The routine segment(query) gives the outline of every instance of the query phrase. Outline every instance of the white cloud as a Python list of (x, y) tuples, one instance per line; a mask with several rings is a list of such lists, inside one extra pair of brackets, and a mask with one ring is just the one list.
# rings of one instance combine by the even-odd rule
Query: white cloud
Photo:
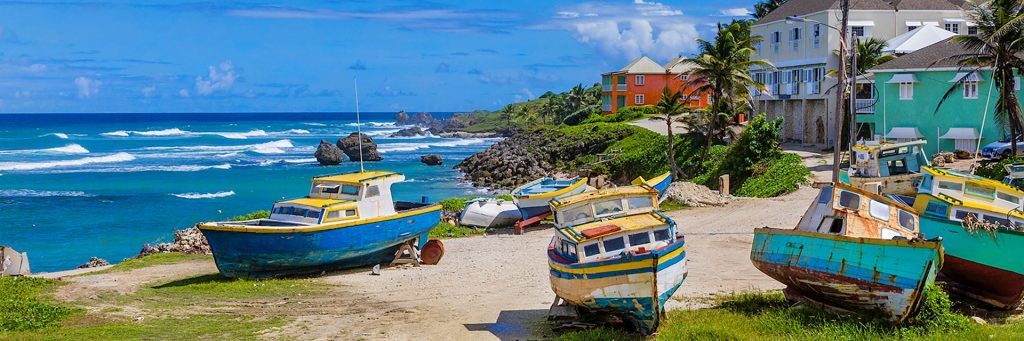
[(178, 93), (180, 97), (188, 98), (190, 95), (189, 91), (186, 89), (180, 89)]
[(561, 29), (571, 31), (577, 41), (593, 47), (608, 57), (625, 60), (647, 55), (660, 60), (666, 60), (697, 48), (695, 40), (699, 35), (697, 29), (697, 20), (685, 16), (682, 11), (661, 3), (636, 0), (631, 4), (586, 3), (570, 8), (562, 9), (546, 24), (535, 26), (536, 29)]
[(527, 88), (523, 88), (520, 90), (522, 94), (526, 96), (527, 100), (531, 100), (535, 98), (534, 94)]
[(90, 98), (98, 94), (100, 86), (103, 85), (101, 81), (81, 76), (74, 79), (74, 82), (77, 89), (77, 94), (78, 98)]
[(31, 92), (26, 90), (20, 90), (14, 92), (14, 97), (17, 98), (26, 98), (31, 97)]
[(231, 61), (225, 61), (217, 66), (208, 66), (208, 77), (197, 76), (195, 82), (195, 91), (197, 95), (204, 96), (212, 94), (216, 92), (226, 91), (231, 88), (238, 77)]
[(741, 16), (747, 16), (751, 14), (749, 10), (745, 8), (731, 8), (727, 9), (721, 10), (721, 15), (726, 16), (740, 17)]
[(144, 97), (148, 98), (153, 96), (155, 94), (156, 88), (155, 86), (150, 86), (142, 89), (141, 91)]
[(26, 71), (36, 73), (46, 72), (48, 69), (47, 65), (43, 64), (37, 64), (39, 63), (35, 64), (32, 64), (27, 67), (26, 66)]

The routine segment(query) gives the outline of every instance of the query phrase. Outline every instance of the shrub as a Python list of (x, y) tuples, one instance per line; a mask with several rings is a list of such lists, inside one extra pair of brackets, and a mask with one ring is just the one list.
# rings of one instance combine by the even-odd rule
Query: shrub
[(912, 325), (929, 329), (938, 329), (949, 330), (966, 328), (972, 326), (972, 321), (966, 317), (953, 311), (953, 304), (946, 292), (941, 289), (938, 285), (930, 284), (925, 289), (920, 304), (916, 313), (911, 320)]
[(780, 157), (762, 161), (752, 167), (752, 176), (741, 184), (735, 194), (739, 196), (760, 197), (772, 197), (790, 193), (798, 189), (799, 185), (809, 183), (808, 177), (811, 172), (804, 166), (800, 156), (790, 153), (785, 153)]
[(264, 219), (270, 217), (270, 211), (264, 210), (260, 210), (262, 211), (257, 211), (242, 215), (235, 216), (228, 219), (230, 221), (239, 221), (259, 219)]
[(468, 197), (456, 197), (444, 199), (439, 202), (442, 206), (442, 212), (458, 212), (462, 211), (465, 207), (467, 201), (478, 198), (474, 196)]
[(0, 277), (0, 332), (37, 330), (55, 325), (68, 316), (77, 311), (77, 309), (56, 305), (41, 297), (46, 292), (59, 283), (48, 279), (14, 276)]
[(661, 135), (648, 130), (640, 130), (630, 136), (620, 140), (608, 147), (606, 151), (620, 150), (621, 152), (608, 162), (608, 169), (613, 177), (623, 180), (628, 180), (639, 176), (652, 177), (664, 172), (668, 169), (667, 158), (667, 137)]
[(582, 124), (603, 122), (607, 123), (628, 122), (642, 119), (646, 117), (658, 115), (658, 109), (654, 106), (648, 105), (646, 106), (628, 106), (621, 108), (614, 113), (606, 115), (598, 114), (592, 114), (583, 121)]
[(782, 122), (782, 117), (771, 120), (766, 120), (765, 115), (761, 114), (753, 118), (734, 143), (730, 145), (728, 152), (724, 155), (721, 163), (710, 175), (704, 184), (712, 188), (717, 188), (717, 178), (721, 175), (730, 174), (730, 186), (734, 190), (740, 187), (753, 173), (753, 167), (762, 161), (775, 159), (779, 157), (782, 152), (779, 147), (780, 129)]
[(1009, 174), (1006, 171), (1004, 166), (1016, 162), (1024, 162), (1024, 158), (1007, 158), (997, 162), (986, 163), (980, 166), (976, 169), (975, 174), (979, 176), (1000, 181)]

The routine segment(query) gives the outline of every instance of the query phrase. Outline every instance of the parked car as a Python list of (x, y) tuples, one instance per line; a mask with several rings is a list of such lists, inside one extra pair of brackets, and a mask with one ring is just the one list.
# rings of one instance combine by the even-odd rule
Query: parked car
[[(1012, 151), (1010, 142), (1011, 140), (1008, 136), (1006, 139), (991, 143), (983, 147), (981, 153), (985, 158), (992, 159), (1000, 159), (1009, 157)], [(1024, 135), (1019, 135), (1015, 138), (1018, 151), (1018, 155), (1024, 155)]]

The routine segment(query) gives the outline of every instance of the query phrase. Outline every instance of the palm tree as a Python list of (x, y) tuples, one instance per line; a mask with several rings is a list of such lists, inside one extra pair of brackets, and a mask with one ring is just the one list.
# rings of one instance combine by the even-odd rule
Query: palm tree
[(765, 0), (754, 5), (754, 11), (751, 15), (756, 19), (760, 19), (764, 17), (769, 13), (774, 10), (783, 5), (787, 0)]
[[(957, 60), (962, 67), (970, 70), (969, 74), (984, 68), (992, 70), (994, 84), (998, 89), (999, 96), (995, 106), (995, 117), (1000, 123), (1009, 128), (1010, 136), (1015, 138), (1018, 133), (1024, 132), (1024, 120), (1022, 120), (1022, 110), (1015, 91), (1015, 74), (1024, 73), (1024, 4), (1019, 0), (993, 0), (986, 3), (967, 2), (970, 7), (967, 13), (971, 20), (977, 24), (977, 36), (965, 35), (952, 38), (953, 42), (961, 43), (970, 52), (952, 57)], [(965, 79), (961, 78), (949, 89), (936, 108), (936, 112), (944, 101)], [(1017, 156), (1017, 143), (1011, 143), (1012, 153)]]
[(865, 74), (869, 70), (876, 66), (896, 58), (896, 55), (884, 51), (886, 44), (884, 41), (872, 37), (858, 43), (857, 48), (857, 58), (858, 74)]
[(692, 89), (693, 93), (710, 93), (711, 99), (710, 112), (712, 116), (708, 121), (707, 140), (698, 165), (702, 165), (722, 125), (718, 120), (719, 114), (732, 114), (735, 107), (735, 101), (750, 101), (750, 87), (766, 92), (768, 87), (750, 78), (749, 69), (768, 69), (773, 67), (767, 60), (750, 60), (755, 51), (753, 44), (762, 38), (746, 36), (738, 39), (734, 31), (739, 31), (738, 36), (743, 37), (742, 27), (734, 23), (728, 27), (718, 24), (718, 33), (713, 42), (697, 39), (702, 54), (694, 58), (684, 58), (681, 63), (692, 63), (689, 80), (683, 84), (684, 88)]
[(682, 174), (675, 161), (673, 124), (676, 116), (683, 114), (685, 110), (685, 104), (683, 100), (683, 96), (678, 90), (674, 91), (667, 86), (663, 90), (660, 100), (655, 104), (658, 111), (662, 116), (655, 119), (661, 119), (665, 121), (667, 125), (668, 144), (667, 157), (670, 167), (671, 177), (678, 180)]

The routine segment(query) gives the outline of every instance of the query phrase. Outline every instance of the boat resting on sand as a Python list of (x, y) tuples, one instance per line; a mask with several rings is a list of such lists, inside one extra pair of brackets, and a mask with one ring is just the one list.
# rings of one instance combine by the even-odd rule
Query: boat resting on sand
[(531, 218), (551, 211), (548, 205), (549, 200), (580, 193), (586, 190), (588, 178), (584, 177), (578, 177), (573, 179), (559, 180), (551, 178), (543, 178), (532, 181), (517, 188), (512, 191), (513, 200), (515, 204), (519, 206), (523, 220)]
[(923, 175), (921, 171), (921, 166), (929, 166), (929, 161), (923, 150), (923, 146), (928, 142), (924, 140), (917, 140), (909, 142), (895, 143), (882, 142), (876, 145), (859, 144), (852, 148), (854, 159), (853, 167), (841, 171), (840, 176), (841, 181), (854, 187), (871, 191), (867, 187), (876, 183), (881, 194), (913, 195)]
[(556, 228), (566, 227), (631, 215), (647, 213), (658, 209), (657, 190), (644, 184), (601, 189), (582, 193), (558, 199), (552, 199), (549, 204), (554, 213), (554, 224)]
[(788, 298), (798, 300), (804, 299), (824, 304), (847, 311), (878, 314), (897, 324), (903, 322), (916, 310), (926, 286), (933, 282), (943, 262), (942, 246), (939, 241), (924, 241), (919, 238), (917, 216), (914, 209), (884, 197), (841, 184), (823, 187), (815, 201), (808, 209), (795, 229), (755, 228), (751, 254), (752, 262), (760, 271), (786, 285), (785, 292)]
[(1024, 248), (1024, 215), (1020, 208), (1024, 192), (1000, 182), (954, 171), (924, 167), (925, 175), (917, 195), (911, 202), (921, 214), (921, 230), (927, 237), (941, 237), (945, 253), (945, 264), (942, 269), (940, 279), (949, 283), (952, 290), (1000, 309), (1014, 309), (1024, 301), (1024, 263), (1020, 259), (1020, 253)]
[(459, 225), (490, 228), (511, 226), (521, 219), (522, 216), (518, 206), (511, 202), (506, 200), (491, 198), (480, 198), (467, 201), (466, 206), (459, 215)]
[(578, 220), (566, 221), (557, 227), (548, 249), (551, 287), (557, 296), (572, 305), (589, 312), (608, 313), (624, 317), (642, 333), (649, 334), (654, 332), (665, 313), (664, 304), (675, 292), (687, 277), (686, 254), (683, 237), (677, 235), (676, 223), (657, 211), (657, 192), (649, 187), (629, 186), (630, 187), (595, 191), (564, 198), (561, 204), (552, 202), (556, 217), (565, 217), (563, 208), (573, 211), (593, 211), (596, 207), (621, 206), (621, 212), (643, 212), (637, 214), (621, 215), (609, 213), (592, 216), (592, 221), (574, 225)]
[(209, 242), (217, 267), (224, 276), (235, 278), (255, 278), (294, 274), (310, 273), (333, 269), (355, 267), (391, 261), (402, 244), (416, 240), (420, 249), (427, 242), (428, 231), (440, 222), (441, 206), (436, 204), (392, 201), (391, 186), (406, 179), (401, 174), (383, 171), (366, 171), (313, 178), (310, 193), (307, 197), (274, 203), (270, 218), (231, 222), (210, 222), (197, 225)]
[(667, 190), (673, 179), (670, 172), (666, 172), (662, 174), (654, 177), (650, 179), (644, 179), (642, 176), (635, 179), (631, 182), (634, 186), (635, 185), (645, 184), (653, 188), (658, 191), (658, 195), (659, 201), (663, 201), (667, 195)]

